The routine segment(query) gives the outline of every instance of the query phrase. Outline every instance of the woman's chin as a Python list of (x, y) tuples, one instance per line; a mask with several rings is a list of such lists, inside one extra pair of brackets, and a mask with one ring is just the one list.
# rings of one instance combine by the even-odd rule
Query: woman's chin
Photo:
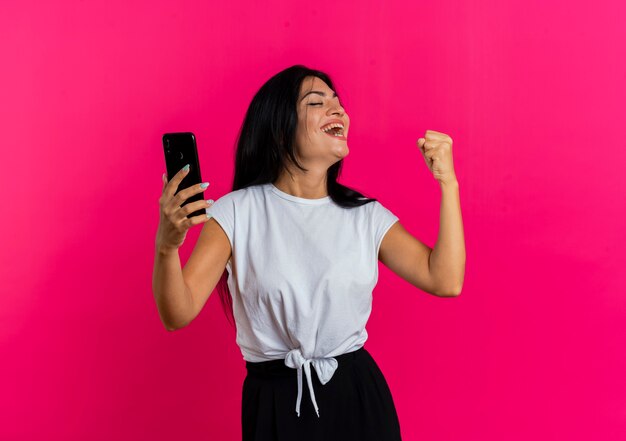
[(343, 146), (340, 146), (336, 147), (333, 149), (336, 155), (337, 156), (341, 158), (346, 157), (349, 153), (349, 149), (347, 143), (343, 143)]

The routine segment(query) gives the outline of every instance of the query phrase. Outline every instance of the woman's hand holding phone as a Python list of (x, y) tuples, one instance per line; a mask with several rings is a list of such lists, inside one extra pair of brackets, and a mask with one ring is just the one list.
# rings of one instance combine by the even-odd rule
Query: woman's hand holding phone
[(161, 249), (176, 250), (181, 247), (184, 242), (188, 230), (195, 225), (207, 222), (210, 218), (204, 214), (187, 218), (188, 214), (201, 209), (206, 208), (215, 202), (211, 199), (192, 202), (187, 204), (183, 207), (180, 206), (190, 197), (205, 190), (199, 183), (184, 189), (176, 194), (179, 184), (187, 174), (189, 169), (182, 168), (168, 183), (166, 176), (163, 174), (163, 183), (162, 194), (159, 199), (160, 209), (160, 221), (157, 233), (156, 243), (157, 249)]

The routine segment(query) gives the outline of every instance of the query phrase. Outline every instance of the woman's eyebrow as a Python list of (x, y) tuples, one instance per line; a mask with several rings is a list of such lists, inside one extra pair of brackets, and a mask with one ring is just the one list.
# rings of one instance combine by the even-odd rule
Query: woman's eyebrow
[[(302, 100), (307, 96), (310, 94), (314, 93), (322, 96), (325, 97), (326, 95), (324, 92), (320, 91), (310, 91), (304, 95), (301, 99)], [(333, 98), (338, 96), (337, 95), (336, 93), (333, 93)]]

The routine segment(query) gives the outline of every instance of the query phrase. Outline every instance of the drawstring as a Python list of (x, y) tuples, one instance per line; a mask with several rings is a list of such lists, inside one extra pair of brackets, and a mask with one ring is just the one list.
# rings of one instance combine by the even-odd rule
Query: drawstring
[(325, 358), (316, 358), (308, 359), (304, 358), (300, 349), (293, 349), (287, 355), (285, 359), (285, 364), (289, 367), (297, 369), (298, 392), (296, 406), (296, 412), (300, 417), (300, 408), (302, 393), (302, 372), (303, 368), (306, 376), (312, 402), (318, 417), (319, 417), (319, 409), (315, 399), (311, 375), (310, 365), (313, 364), (319, 379), (322, 384), (326, 384), (332, 377), (338, 366), (337, 360), (333, 357)]

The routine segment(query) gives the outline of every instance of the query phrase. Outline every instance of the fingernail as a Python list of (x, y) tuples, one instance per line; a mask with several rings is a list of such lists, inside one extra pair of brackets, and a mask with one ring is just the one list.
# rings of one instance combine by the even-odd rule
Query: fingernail
[(199, 186), (203, 189), (206, 189), (209, 185), (209, 183), (207, 182), (203, 183)]
[(189, 169), (190, 165), (188, 164), (183, 167), (183, 171), (187, 172)]

